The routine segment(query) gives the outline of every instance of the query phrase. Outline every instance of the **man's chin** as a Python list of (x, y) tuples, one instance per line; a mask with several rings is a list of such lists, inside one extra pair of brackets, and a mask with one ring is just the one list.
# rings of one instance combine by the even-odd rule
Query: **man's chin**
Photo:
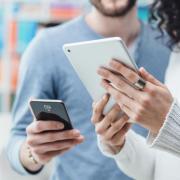
[(104, 9), (103, 13), (102, 11), (100, 12), (107, 16), (114, 17), (120, 17), (124, 16), (129, 13), (129, 11), (125, 11), (125, 9), (123, 8), (108, 8)]
[(97, 0), (91, 0), (91, 2), (96, 8), (100, 13), (106, 16), (115, 17), (120, 17), (124, 16), (130, 12), (133, 7), (135, 7), (136, 3), (136, 0), (131, 0), (127, 1), (127, 4), (126, 5), (118, 4), (116, 5), (112, 3), (107, 4), (103, 4), (103, 3)]

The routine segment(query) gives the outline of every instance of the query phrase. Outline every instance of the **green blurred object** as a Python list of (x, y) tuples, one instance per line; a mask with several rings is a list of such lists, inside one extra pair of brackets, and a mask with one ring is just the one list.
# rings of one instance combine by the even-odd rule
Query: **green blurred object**
[(15, 99), (15, 93), (13, 93), (11, 94), (10, 103), (10, 110), (12, 110), (14, 101)]
[(2, 104), (3, 106), (2, 99), (2, 94), (0, 94), (0, 112), (2, 112)]

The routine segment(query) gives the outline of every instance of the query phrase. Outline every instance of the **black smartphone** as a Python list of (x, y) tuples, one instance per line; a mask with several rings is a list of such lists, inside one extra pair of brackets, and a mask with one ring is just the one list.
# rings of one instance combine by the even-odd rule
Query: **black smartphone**
[(29, 104), (32, 114), (37, 121), (39, 120), (44, 121), (50, 120), (54, 121), (58, 121), (64, 124), (64, 129), (62, 130), (69, 130), (73, 129), (73, 127), (66, 108), (64, 102), (60, 100), (54, 100), (36, 99), (32, 99), (34, 100), (30, 100)]

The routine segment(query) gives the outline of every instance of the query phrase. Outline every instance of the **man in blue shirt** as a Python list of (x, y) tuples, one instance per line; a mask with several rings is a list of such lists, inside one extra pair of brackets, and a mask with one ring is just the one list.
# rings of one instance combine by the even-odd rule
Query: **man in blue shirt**
[[(76, 19), (61, 26), (45, 30), (37, 35), (23, 56), (20, 68), (19, 83), (15, 102), (13, 110), (13, 125), (7, 149), (8, 157), (14, 169), (22, 174), (35, 174), (39, 172), (46, 163), (56, 157), (55, 167), (52, 176), (52, 180), (75, 180), (79, 179), (86, 180), (90, 180), (94, 179), (101, 180), (109, 179), (114, 180), (121, 179), (126, 180), (131, 179), (118, 170), (113, 160), (108, 159), (101, 154), (97, 147), (94, 129), (90, 121), (92, 110), (92, 100), (86, 89), (78, 78), (72, 67), (65, 56), (62, 50), (62, 46), (66, 43), (97, 39), (105, 37), (119, 36), (125, 41), (138, 66), (143, 66), (152, 74), (163, 82), (166, 68), (168, 63), (170, 52), (160, 41), (155, 38), (159, 35), (159, 32), (153, 30), (139, 21), (137, 17), (137, 4), (136, 0), (90, 0), (94, 7), (91, 12), (84, 16)], [(28, 107), (28, 102), (31, 97), (42, 99), (60, 99), (64, 101), (73, 125), (77, 130), (62, 132), (62, 124), (50, 121), (45, 122), (41, 121), (37, 122), (33, 122), (33, 118)], [(141, 135), (146, 135), (146, 131), (138, 126), (133, 127)]]

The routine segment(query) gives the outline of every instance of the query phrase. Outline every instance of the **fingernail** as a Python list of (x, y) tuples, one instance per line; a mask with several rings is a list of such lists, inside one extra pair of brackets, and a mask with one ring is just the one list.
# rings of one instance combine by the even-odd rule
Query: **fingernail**
[(97, 71), (97, 72), (99, 75), (103, 75), (104, 73), (104, 68), (103, 67), (99, 67)]
[(80, 133), (80, 131), (78, 130), (74, 130), (74, 134), (77, 135), (81, 134)]
[(84, 140), (84, 136), (81, 135), (79, 138), (80, 140)]
[(144, 67), (141, 67), (140, 70), (145, 71)]
[(100, 66), (97, 70), (98, 75), (100, 72), (101, 74), (101, 68)]
[(93, 102), (92, 105), (93, 108), (96, 104), (96, 102)]
[(106, 93), (103, 97), (103, 100), (106, 100), (107, 99), (107, 95)]
[(113, 66), (115, 62), (114, 60), (111, 60), (109, 63), (110, 66)]

